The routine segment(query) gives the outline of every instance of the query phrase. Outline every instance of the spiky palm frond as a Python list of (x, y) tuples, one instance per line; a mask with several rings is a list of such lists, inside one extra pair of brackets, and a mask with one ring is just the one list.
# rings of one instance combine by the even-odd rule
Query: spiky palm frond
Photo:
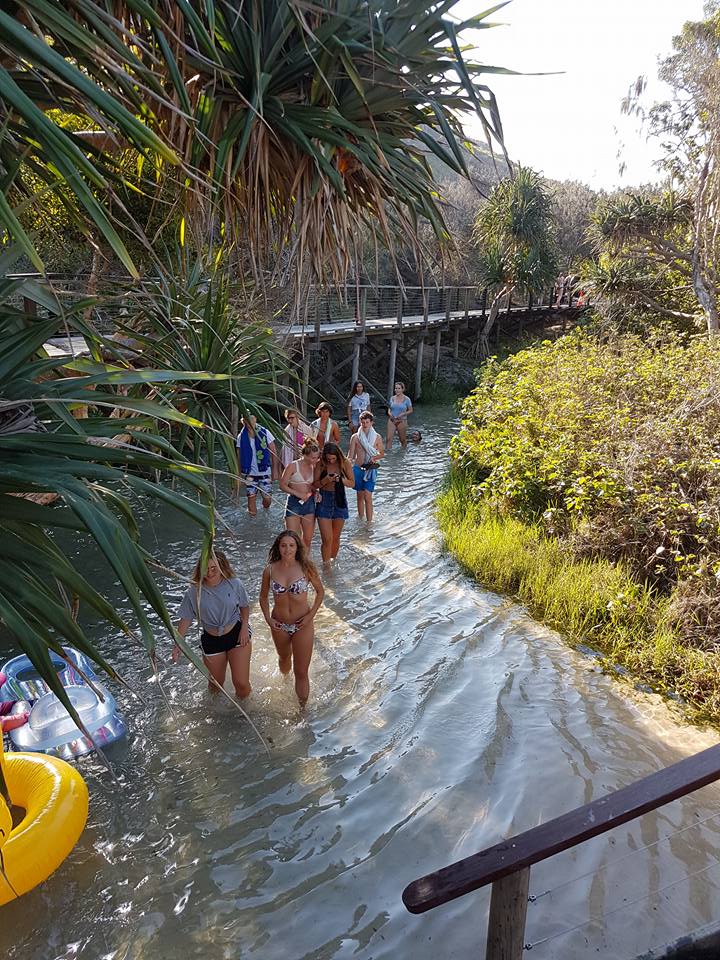
[[(159, 419), (189, 424), (191, 418), (165, 403), (119, 397), (116, 387), (137, 382), (166, 382), (183, 377), (182, 372), (117, 371), (99, 366), (91, 373), (72, 375), (64, 360), (48, 358), (42, 345), (61, 323), (92, 341), (97, 335), (82, 321), (83, 302), (61, 319), (56, 314), (40, 320), (13, 306), (12, 298), (27, 292), (38, 298), (37, 284), (30, 288), (0, 280), (0, 340), (4, 346), (0, 360), (0, 534), (2, 538), (0, 618), (43, 677), (79, 723), (51, 665), (50, 650), (62, 655), (62, 643), (72, 643), (112, 676), (114, 671), (76, 622), (73, 600), (78, 600), (115, 627), (134, 637), (134, 629), (93, 585), (92, 579), (78, 572), (54, 540), (53, 532), (68, 530), (91, 541), (127, 595), (146, 650), (153, 655), (156, 631), (147, 612), (148, 606), (171, 634), (172, 622), (150, 571), (131, 505), (137, 495), (161, 500), (183, 513), (198, 529), (205, 556), (209, 553), (213, 531), (212, 495), (204, 471), (189, 463), (153, 429)], [(148, 479), (159, 471), (177, 478), (184, 493)], [(93, 416), (75, 420), (72, 409), (86, 406)], [(109, 417), (120, 401), (125, 414), (120, 418)], [(198, 381), (205, 375), (201, 372), (192, 374)]]
[[(207, 429), (198, 430), (187, 424), (174, 425), (174, 441), (179, 450), (192, 450), (191, 459), (197, 463), (204, 462), (213, 468), (237, 469), (233, 413), (252, 412), (263, 422), (276, 404), (275, 386), (289, 366), (261, 310), (261, 301), (250, 282), (232, 282), (222, 264), (207, 265), (203, 258), (190, 258), (186, 252), (180, 259), (176, 271), (152, 282), (146, 282), (141, 291), (125, 296), (126, 317), (115, 324), (117, 331), (125, 336), (132, 349), (124, 349), (125, 363), (181, 372), (191, 370), (223, 375), (217, 379), (194, 382), (189, 378), (154, 387), (175, 407), (196, 421), (201, 421)], [(224, 464), (216, 459), (217, 450), (222, 451)]]
[(485, 205), (480, 209), (475, 225), (474, 238), (480, 249), (480, 269), (482, 282), (492, 289), (520, 289), (527, 293), (539, 293), (551, 283), (557, 274), (556, 246), (553, 231), (555, 223), (552, 198), (542, 177), (528, 168), (518, 167), (513, 177), (502, 180), (494, 189)]
[[(16, 15), (0, 10), (0, 92), (3, 105), (0, 161), (6, 181), (16, 180), (21, 161), (50, 186), (61, 180), (71, 187), (75, 202), (129, 269), (134, 267), (107, 208), (114, 177), (123, 175), (113, 155), (129, 147), (145, 162), (147, 183), (167, 177), (169, 164), (179, 165), (178, 183), (184, 190), (187, 216), (206, 236), (208, 224), (223, 223), (226, 234), (237, 238), (257, 274), (278, 264), (345, 277), (359, 223), (365, 222), (386, 240), (398, 236), (413, 240), (419, 220), (427, 219), (441, 240), (446, 236), (437, 187), (426, 156), (431, 153), (466, 175), (461, 114), (475, 113), (492, 141), (502, 143), (502, 129), (494, 97), (483, 76), (503, 71), (471, 60), (459, 37), (465, 28), (485, 29), (499, 4), (459, 24), (448, 15), (455, 2), (377, 0), (371, 7), (363, 0), (222, 0), (200, 5), (184, 0), (126, 0), (120, 4), (75, 0), (62, 5), (26, 0), (16, 6)], [(47, 114), (48, 107), (88, 119), (87, 136), (59, 125)], [(38, 262), (31, 242), (5, 203), (0, 220)], [(114, 215), (129, 229), (136, 229), (115, 195)]]
[(672, 191), (666, 191), (661, 194), (645, 193), (632, 193), (606, 199), (600, 201), (591, 217), (590, 233), (598, 252), (609, 247), (618, 249), (625, 244), (658, 240), (688, 233), (693, 221), (693, 202), (689, 196)]

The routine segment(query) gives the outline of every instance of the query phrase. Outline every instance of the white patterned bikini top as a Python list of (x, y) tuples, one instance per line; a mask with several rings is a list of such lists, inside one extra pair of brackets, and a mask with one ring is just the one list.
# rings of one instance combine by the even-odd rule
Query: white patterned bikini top
[(307, 577), (303, 576), (286, 587), (271, 577), (271, 586), (273, 593), (278, 594), (285, 593), (298, 594), (307, 592), (309, 586)]

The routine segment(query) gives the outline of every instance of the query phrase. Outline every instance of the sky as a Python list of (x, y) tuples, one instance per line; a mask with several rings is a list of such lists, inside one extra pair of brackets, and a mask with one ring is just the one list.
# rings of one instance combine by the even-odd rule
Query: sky
[[(633, 185), (659, 179), (652, 163), (659, 155), (655, 144), (647, 141), (637, 119), (622, 116), (620, 102), (640, 73), (648, 78), (647, 104), (666, 97), (669, 90), (657, 80), (657, 61), (672, 51), (672, 40), (687, 20), (702, 19), (703, 0), (514, 0), (489, 19), (504, 25), (465, 35), (478, 45), (474, 57), (481, 62), (527, 72), (564, 71), (555, 76), (488, 76), (488, 84), (497, 95), (510, 159), (530, 166), (551, 178), (580, 180), (597, 189)], [(451, 12), (463, 19), (490, 7), (492, 0), (461, 0)], [(467, 124), (470, 135), (481, 136), (480, 127)], [(627, 164), (624, 174), (620, 174), (620, 160)]]

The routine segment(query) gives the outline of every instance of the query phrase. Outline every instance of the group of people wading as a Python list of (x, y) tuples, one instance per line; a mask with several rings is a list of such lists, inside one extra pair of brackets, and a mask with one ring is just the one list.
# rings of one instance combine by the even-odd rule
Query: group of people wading
[[(255, 416), (245, 415), (237, 441), (240, 483), (244, 483), (249, 515), (256, 516), (258, 495), (266, 509), (270, 506), (274, 480), (287, 495), (284, 530), (274, 539), (261, 582), (259, 604), (274, 641), (282, 675), (293, 671), (297, 697), (303, 705), (309, 696), (309, 670), (314, 638), (314, 619), (325, 594), (317, 568), (310, 557), (316, 523), (320, 530), (322, 563), (330, 564), (338, 554), (342, 529), (349, 514), (347, 488), (356, 490), (358, 516), (367, 522), (373, 519), (373, 498), (379, 465), (396, 434), (402, 446), (422, 440), (418, 431), (408, 434), (408, 418), (414, 410), (402, 382), (396, 382), (387, 410), (388, 417), (386, 446), (375, 429), (370, 397), (361, 381), (355, 383), (347, 404), (347, 417), (351, 435), (347, 455), (341, 448), (341, 433), (329, 403), (319, 403), (313, 423), (306, 423), (296, 409), (285, 409), (286, 426), (280, 447), (271, 431), (257, 424)], [(211, 691), (221, 688), (229, 666), (237, 698), (243, 699), (251, 693), (250, 664), (252, 645), (248, 594), (224, 553), (214, 550), (204, 574), (199, 560), (179, 609), (178, 634), (183, 638), (195, 620), (202, 626), (201, 645)], [(172, 661), (178, 661), (182, 649), (175, 644)], [(310, 585), (315, 593), (312, 605), (308, 595)]]

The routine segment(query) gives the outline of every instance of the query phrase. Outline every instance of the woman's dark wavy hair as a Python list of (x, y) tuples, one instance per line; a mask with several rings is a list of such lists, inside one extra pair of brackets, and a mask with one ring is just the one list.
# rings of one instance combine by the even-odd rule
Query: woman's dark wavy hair
[(343, 471), (347, 471), (348, 467), (347, 466), (348, 461), (340, 447), (336, 444), (332, 442), (326, 442), (322, 448), (320, 462), (327, 467), (327, 460), (326, 458), (328, 454), (336, 456), (340, 467)]
[(290, 530), (283, 530), (275, 539), (269, 550), (268, 557), (268, 564), (280, 562), (281, 558), (279, 547), (282, 539), (289, 537), (295, 541), (296, 545), (296, 558), (304, 574), (309, 575), (317, 576), (317, 569), (309, 556), (302, 539), (297, 532)]
[(356, 390), (358, 385), (362, 385), (365, 392), (366, 392), (365, 384), (363, 380), (356, 380), (352, 387), (351, 393), (348, 399), (349, 404), (351, 399), (352, 401), (352, 397), (356, 395)]

